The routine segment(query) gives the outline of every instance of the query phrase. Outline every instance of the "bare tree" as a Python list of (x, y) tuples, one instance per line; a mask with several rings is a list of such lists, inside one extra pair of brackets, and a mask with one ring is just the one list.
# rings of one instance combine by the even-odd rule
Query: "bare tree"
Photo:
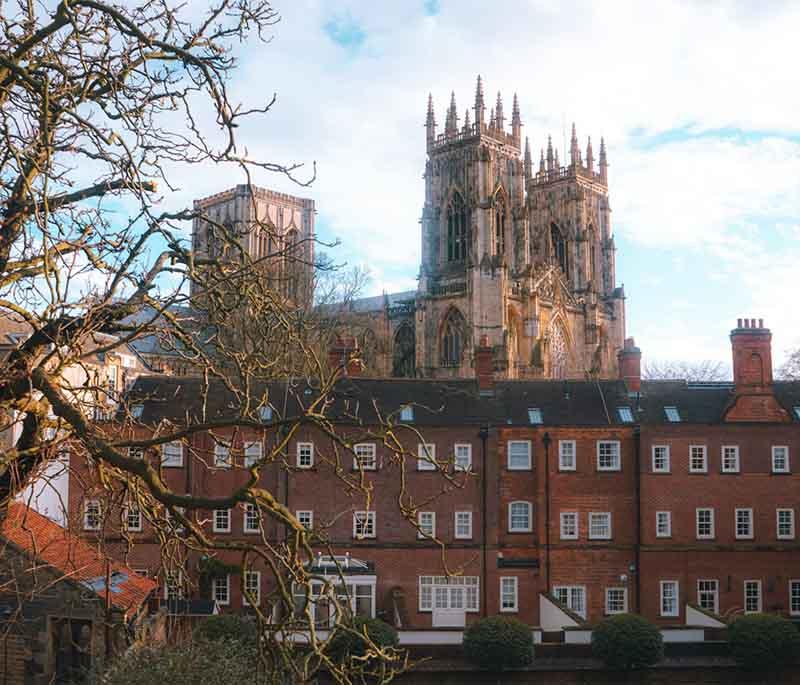
[(721, 382), (729, 379), (728, 370), (723, 362), (715, 360), (705, 360), (694, 362), (682, 360), (655, 360), (646, 362), (643, 370), (642, 377), (648, 380), (666, 380), (677, 379), (698, 382)]
[(786, 380), (800, 380), (800, 348), (790, 351), (784, 363), (779, 368), (776, 375), (779, 379)]
[[(333, 664), (313, 629), (302, 650), (285, 636), (304, 625), (292, 612), (294, 587), (311, 593), (311, 545), (326, 542), (313, 536), (260, 480), (262, 467), (287, 468), (285, 448), (301, 427), (312, 425), (330, 440), (328, 457), (340, 485), (369, 508), (374, 493), (362, 469), (341, 468), (352, 457), (355, 439), (367, 435), (385, 445), (401, 470), (408, 458), (395, 417), (379, 414), (375, 425), (353, 425), (345, 436), (325, 412), (340, 369), (329, 370), (324, 354), (326, 337), (319, 310), (303, 310), (274, 281), (263, 277), (277, 261), (304, 260), (281, 242), (267, 258), (253, 259), (244, 247), (245, 232), (217, 222), (197, 209), (165, 209), (178, 181), (203, 166), (233, 167), (249, 182), (253, 170), (295, 178), (301, 165), (251, 159), (236, 136), (242, 121), (268, 113), (276, 98), (246, 106), (230, 100), (229, 85), (237, 66), (236, 47), (246, 41), (267, 41), (279, 16), (267, 0), (211, 0), (201, 13), (176, 0), (145, 0), (117, 3), (101, 0), (19, 1), (2, 3), (0, 46), (0, 312), (28, 325), (30, 333), (0, 364), (0, 409), (6, 429), (15, 428), (19, 436), (0, 461), (0, 504), (3, 508), (56, 457), (63, 443), (90, 459), (90, 470), (112, 504), (133, 499), (161, 537), (165, 555), (237, 552), (244, 567), (256, 557), (273, 572), (274, 602), (285, 608), (280, 624), (264, 635), (263, 653), (276, 677), (302, 682), (324, 667), (342, 684), (371, 675), (386, 682), (408, 664), (396, 651), (371, 644), (372, 659)], [(210, 415), (203, 406), (194, 416), (149, 426), (136, 411), (141, 397), (122, 403), (113, 421), (95, 421), (97, 398), (108, 391), (100, 381), (83, 378), (78, 385), (64, 372), (94, 356), (153, 335), (198, 371), (199, 399), (222, 393), (227, 399), (225, 415)], [(258, 412), (270, 403), (274, 383), (290, 377), (313, 380), (314, 397), (298, 399), (296, 413), (279, 417), (270, 428), (278, 437), (234, 490), (214, 497), (175, 491), (155, 462), (134, 456), (203, 431), (222, 441), (233, 430), (265, 430)], [(209, 537), (198, 512), (246, 505), (255, 506), (260, 518), (292, 532), (277, 543), (266, 535), (250, 544), (228, 543)], [(215, 249), (199, 256), (183, 240), (188, 224), (199, 217), (206, 221)], [(415, 525), (417, 506), (404, 490), (398, 499), (403, 514)], [(443, 491), (460, 488), (468, 474), (456, 479), (442, 463)], [(364, 276), (355, 272), (345, 289), (356, 291)], [(312, 168), (297, 182), (308, 185), (315, 175)], [(275, 231), (265, 223), (245, 230)]]

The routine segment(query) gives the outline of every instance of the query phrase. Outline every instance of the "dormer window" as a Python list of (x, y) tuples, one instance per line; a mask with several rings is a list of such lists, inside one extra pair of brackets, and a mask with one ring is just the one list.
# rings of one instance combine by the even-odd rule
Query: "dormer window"
[(665, 406), (664, 408), (665, 416), (669, 422), (681, 422), (681, 417), (677, 407), (673, 406)]
[(530, 424), (543, 424), (543, 417), (542, 412), (540, 408), (528, 408), (528, 416)]
[(400, 414), (400, 420), (404, 422), (412, 422), (414, 419), (414, 414), (413, 407), (409, 405), (401, 407)]
[(795, 416), (799, 421), (800, 419), (800, 405), (797, 405), (793, 407), (793, 409)]
[(620, 421), (624, 423), (632, 423), (634, 420), (633, 412), (629, 406), (622, 406), (618, 408), (618, 413)]
[(259, 417), (262, 422), (268, 422), (272, 420), (273, 413), (271, 405), (264, 405), (259, 410)]

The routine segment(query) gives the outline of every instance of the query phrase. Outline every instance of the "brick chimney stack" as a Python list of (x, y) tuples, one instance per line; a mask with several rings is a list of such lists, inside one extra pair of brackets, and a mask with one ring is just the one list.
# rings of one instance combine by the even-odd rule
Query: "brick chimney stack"
[(487, 335), (480, 338), (479, 344), (475, 351), (475, 368), (478, 381), (479, 391), (492, 391), (494, 383), (494, 349), (490, 346)]
[(732, 346), (733, 366), (733, 376), (737, 392), (763, 390), (772, 384), (771, 331), (763, 326), (763, 319), (741, 319), (737, 319), (737, 327), (731, 331), (730, 337)]
[(361, 375), (362, 369), (362, 364), (359, 358), (357, 341), (353, 338), (342, 338), (338, 336), (328, 351), (329, 363), (331, 371), (343, 366), (343, 374), (349, 376), (357, 376)]
[(629, 392), (636, 393), (640, 391), (641, 383), (641, 350), (635, 344), (634, 338), (625, 338), (623, 349), (619, 351), (618, 358), (620, 378), (624, 381)]

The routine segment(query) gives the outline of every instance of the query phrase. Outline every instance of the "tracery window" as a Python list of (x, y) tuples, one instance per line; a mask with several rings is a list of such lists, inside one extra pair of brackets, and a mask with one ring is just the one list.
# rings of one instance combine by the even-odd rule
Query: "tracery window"
[(466, 259), (469, 241), (468, 230), (468, 215), (466, 207), (460, 195), (457, 192), (453, 197), (447, 210), (447, 262), (460, 261)]
[(567, 348), (567, 343), (563, 332), (560, 326), (555, 325), (551, 328), (549, 346), (550, 378), (564, 378), (566, 373), (568, 353)]
[(495, 255), (505, 255), (505, 238), (507, 215), (506, 205), (501, 196), (498, 196), (495, 209), (495, 234), (494, 241)]
[(395, 377), (414, 377), (415, 373), (415, 335), (414, 331), (410, 325), (405, 324), (400, 326), (395, 336), (393, 354), (393, 364), (392, 375)]
[(562, 233), (557, 224), (551, 224), (551, 256), (554, 261), (557, 262), (566, 276), (569, 272), (568, 267), (568, 260), (567, 245)]
[(466, 326), (463, 316), (457, 309), (451, 309), (448, 314), (442, 329), (441, 348), (441, 360), (442, 366), (460, 366), (462, 360)]

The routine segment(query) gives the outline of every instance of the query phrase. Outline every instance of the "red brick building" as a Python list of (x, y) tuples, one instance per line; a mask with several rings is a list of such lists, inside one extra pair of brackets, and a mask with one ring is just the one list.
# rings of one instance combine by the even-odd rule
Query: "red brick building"
[[(402, 628), (419, 629), (458, 624), (459, 620), (508, 612), (533, 626), (553, 623), (542, 614), (543, 601), (575, 619), (594, 622), (613, 612), (638, 611), (662, 625), (692, 623), (698, 615), (765, 610), (800, 616), (800, 553), (795, 522), (800, 506), (800, 383), (772, 381), (769, 330), (748, 320), (732, 331), (734, 382), (706, 384), (639, 380), (639, 352), (629, 340), (619, 357), (621, 380), (495, 381), (485, 372), (476, 380), (420, 380), (344, 378), (337, 385), (324, 414), (353, 447), (347, 450), (316, 428), (301, 427), (287, 436), (279, 427), (317, 396), (306, 384), (272, 387), (270, 408), (259, 414), (264, 424), (192, 435), (182, 444), (165, 444), (142, 457), (161, 464), (166, 481), (177, 492), (202, 496), (227, 494), (249, 477), (249, 467), (281, 440), (281, 463), (263, 464), (258, 482), (306, 525), (324, 533), (329, 545), (318, 547), (315, 563), (323, 572), (335, 555), (347, 576), (355, 610), (380, 616)], [(173, 545), (161, 546), (159, 513), (132, 513), (120, 530), (122, 505), (91, 489), (91, 470), (77, 468), (70, 492), (74, 520), (91, 537), (100, 535), (132, 567), (165, 579), (165, 568), (176, 569)], [(234, 400), (222, 389), (201, 397), (199, 379), (154, 377), (138, 379), (131, 401), (139, 435), (149, 434), (163, 422), (223, 418)], [(193, 513), (211, 536), (231, 542), (258, 539), (277, 544), (286, 533), (281, 526), (260, 522), (241, 509)], [(243, 587), (258, 601), (269, 591), (267, 572), (255, 565), (244, 579), (234, 572), (216, 579), (206, 591), (222, 606), (236, 612), (249, 604)], [(199, 575), (200, 558), (190, 553), (181, 562), (188, 578)], [(222, 561), (233, 562), (238, 552), (219, 553)], [(687, 604), (703, 610), (687, 617)]]

